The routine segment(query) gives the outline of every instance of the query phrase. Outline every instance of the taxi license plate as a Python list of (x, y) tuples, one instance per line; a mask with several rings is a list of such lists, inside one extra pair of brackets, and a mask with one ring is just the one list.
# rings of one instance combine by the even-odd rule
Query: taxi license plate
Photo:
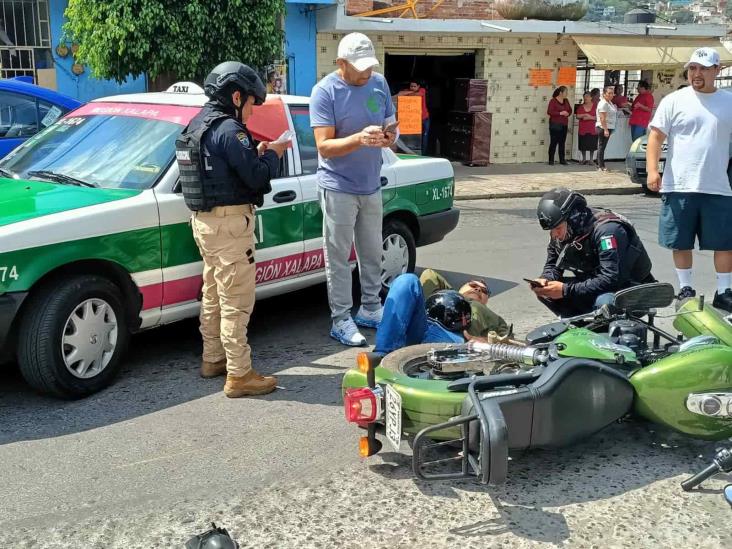
[(401, 395), (389, 385), (386, 385), (386, 400), (385, 404), (386, 412), (386, 436), (392, 446), (398, 451), (400, 447), (402, 428), (402, 402)]

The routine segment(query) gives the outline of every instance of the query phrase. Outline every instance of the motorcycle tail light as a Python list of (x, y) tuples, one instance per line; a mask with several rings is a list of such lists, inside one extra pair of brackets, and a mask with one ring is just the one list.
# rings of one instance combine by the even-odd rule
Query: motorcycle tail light
[(347, 389), (344, 398), (344, 408), (347, 421), (353, 423), (366, 424), (374, 422), (381, 417), (382, 411), (383, 392), (380, 387), (373, 389), (367, 388), (351, 389)]

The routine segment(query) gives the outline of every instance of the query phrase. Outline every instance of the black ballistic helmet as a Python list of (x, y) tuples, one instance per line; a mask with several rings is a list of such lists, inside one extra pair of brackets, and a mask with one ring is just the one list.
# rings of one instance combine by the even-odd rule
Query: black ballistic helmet
[(253, 96), (255, 100), (255, 105), (261, 105), (266, 100), (266, 89), (264, 84), (258, 74), (250, 67), (242, 63), (234, 61), (228, 61), (218, 65), (209, 73), (204, 82), (204, 89), (205, 93), (209, 98), (228, 99), (224, 96), (227, 92), (230, 85), (235, 86), (245, 97), (249, 96)]
[(586, 199), (580, 194), (565, 188), (556, 188), (549, 191), (542, 196), (537, 207), (537, 215), (541, 227), (545, 230), (551, 230), (567, 219), (574, 210), (578, 210), (587, 206)]
[(212, 528), (206, 532), (197, 535), (190, 539), (185, 545), (185, 549), (239, 549), (239, 544), (232, 539), (225, 528), (217, 527), (215, 523), (212, 523)]
[(449, 331), (462, 333), (462, 331), (468, 329), (471, 323), (471, 307), (468, 301), (460, 294), (456, 291), (452, 290), (441, 290), (430, 295), (427, 299), (425, 305), (428, 317), (436, 321)]

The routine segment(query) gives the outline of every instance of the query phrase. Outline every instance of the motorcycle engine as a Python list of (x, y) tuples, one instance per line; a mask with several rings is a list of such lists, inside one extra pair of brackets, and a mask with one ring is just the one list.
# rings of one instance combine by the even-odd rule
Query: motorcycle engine
[(608, 331), (608, 335), (614, 343), (628, 347), (633, 350), (636, 354), (646, 349), (647, 335), (648, 330), (644, 324), (631, 320), (615, 320), (609, 324)]

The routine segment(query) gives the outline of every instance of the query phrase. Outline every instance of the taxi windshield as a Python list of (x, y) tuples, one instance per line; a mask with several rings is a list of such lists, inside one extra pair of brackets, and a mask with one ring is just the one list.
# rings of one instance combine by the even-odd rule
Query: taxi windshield
[(66, 117), (31, 138), (0, 161), (0, 170), (12, 173), (20, 179), (45, 179), (61, 182), (74, 180), (91, 186), (107, 188), (146, 189), (153, 186), (171, 163), (174, 157), (176, 139), (184, 127), (180, 124), (169, 121), (139, 117), (99, 114)]

